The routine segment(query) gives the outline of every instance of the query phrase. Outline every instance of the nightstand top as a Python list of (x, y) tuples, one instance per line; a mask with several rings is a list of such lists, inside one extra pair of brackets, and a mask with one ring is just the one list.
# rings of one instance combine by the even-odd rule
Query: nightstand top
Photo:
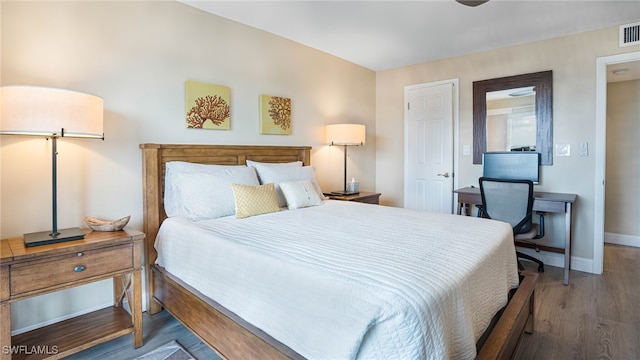
[(360, 192), (356, 194), (346, 195), (337, 195), (329, 193), (325, 193), (324, 195), (329, 198), (334, 200), (351, 201), (355, 201), (369, 198), (377, 200), (381, 194), (382, 193), (360, 191)]
[[(88, 229), (83, 229), (86, 235), (84, 239), (63, 242), (29, 247), (25, 246), (22, 236), (2, 240), (2, 260), (7, 261), (12, 259), (17, 260), (25, 258), (36, 257), (47, 255), (54, 255), (59, 253), (77, 251), (85, 251), (88, 249), (99, 248), (108, 245), (122, 243), (144, 239), (144, 233), (134, 230), (125, 230), (110, 232), (99, 232)], [(5, 255), (5, 251), (10, 255)], [(9, 248), (5, 250), (5, 246)]]
[(8, 240), (4, 239), (0, 241), (0, 261), (10, 260), (13, 258), (13, 254), (10, 247), (9, 242)]

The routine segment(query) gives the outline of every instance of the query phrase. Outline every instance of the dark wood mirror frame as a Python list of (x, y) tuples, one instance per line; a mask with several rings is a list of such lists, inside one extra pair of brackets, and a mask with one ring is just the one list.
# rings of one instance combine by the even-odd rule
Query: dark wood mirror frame
[(540, 153), (540, 165), (553, 165), (552, 136), (553, 121), (552, 110), (552, 70), (546, 71), (512, 76), (473, 82), (473, 164), (482, 164), (482, 155), (486, 150), (486, 120), (487, 116), (486, 99), (487, 92), (534, 86), (536, 93), (536, 151)]

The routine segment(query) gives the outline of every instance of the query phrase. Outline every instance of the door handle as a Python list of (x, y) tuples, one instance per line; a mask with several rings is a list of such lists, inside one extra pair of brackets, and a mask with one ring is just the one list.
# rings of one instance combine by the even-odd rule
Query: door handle
[(444, 172), (446, 173), (438, 174), (436, 175), (438, 176), (442, 176), (446, 178), (449, 178), (450, 176), (449, 172)]

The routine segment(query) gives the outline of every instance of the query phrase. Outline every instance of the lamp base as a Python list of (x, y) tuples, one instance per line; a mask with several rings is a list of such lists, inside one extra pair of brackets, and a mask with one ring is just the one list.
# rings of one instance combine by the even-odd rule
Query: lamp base
[(331, 195), (342, 195), (340, 196), (348, 195), (352, 195), (359, 194), (359, 191), (334, 191), (329, 194)]
[(51, 231), (47, 231), (25, 234), (24, 235), (24, 240), (25, 246), (30, 247), (55, 243), (83, 239), (86, 234), (79, 228), (70, 228), (68, 229), (58, 230), (58, 234), (54, 236), (51, 235)]

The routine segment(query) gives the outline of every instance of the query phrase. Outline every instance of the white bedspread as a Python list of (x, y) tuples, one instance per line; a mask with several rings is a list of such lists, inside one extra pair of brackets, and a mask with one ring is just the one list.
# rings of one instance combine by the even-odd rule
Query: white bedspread
[(504, 223), (471, 217), (420, 212), (397, 208), (328, 200), (320, 206), (268, 214), (242, 219), (230, 217), (198, 222), (189, 222), (181, 218), (169, 218), (162, 225), (155, 244), (159, 255), (157, 264), (302, 355), (311, 359), (472, 359), (476, 356), (475, 344), (496, 312), (507, 303), (507, 292), (518, 285), (517, 265), (511, 227)]

